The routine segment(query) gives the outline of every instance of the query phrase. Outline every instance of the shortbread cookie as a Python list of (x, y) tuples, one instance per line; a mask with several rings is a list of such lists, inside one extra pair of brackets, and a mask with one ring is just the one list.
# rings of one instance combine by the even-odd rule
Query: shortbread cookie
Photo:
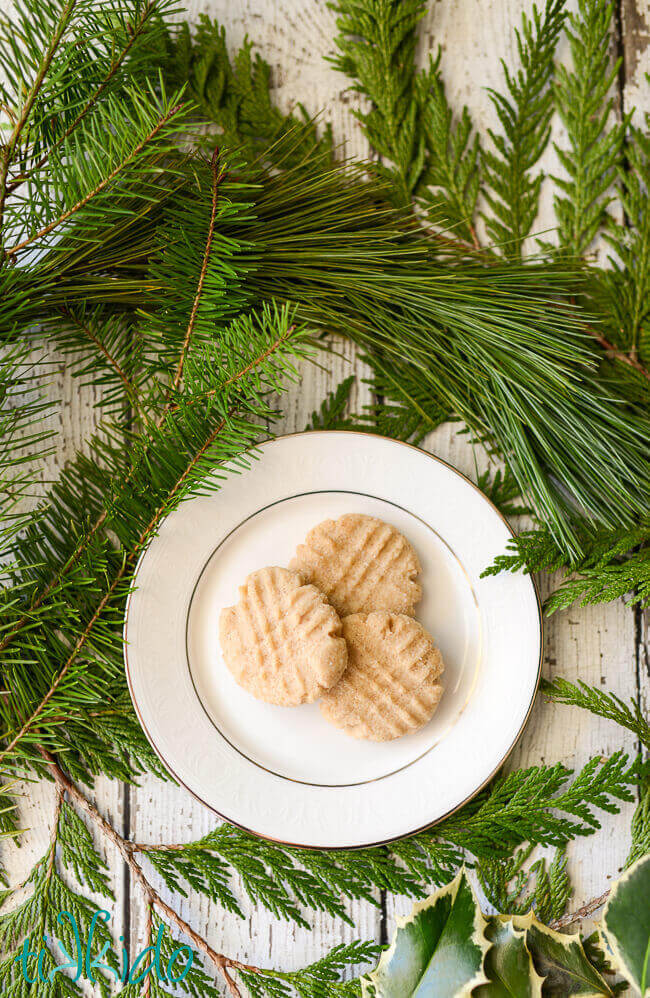
[(421, 587), (415, 580), (420, 570), (419, 560), (413, 548), (398, 530), (378, 519), (360, 514), (347, 514), (336, 520), (325, 520), (309, 532), (304, 543), (299, 546), (289, 567), (321, 590), (341, 616), (362, 612), (382, 610), (413, 615), (415, 606), (421, 598)]
[(239, 590), (239, 603), (222, 610), (219, 623), (219, 637), (226, 664), (240, 686), (259, 699), (276, 705), (291, 706), (314, 701), (339, 680), (347, 664), (347, 652), (339, 617), (323, 595), (312, 585), (305, 585), (300, 575), (282, 568), (270, 567), (251, 573)]
[(353, 737), (378, 741), (388, 741), (418, 729), (428, 722), (439, 703), (443, 690), (439, 678), (444, 668), (442, 658), (431, 637), (420, 624), (408, 616), (381, 612), (354, 614), (343, 619), (343, 635), (348, 645), (348, 667), (339, 681), (323, 698), (320, 711), (327, 720)]

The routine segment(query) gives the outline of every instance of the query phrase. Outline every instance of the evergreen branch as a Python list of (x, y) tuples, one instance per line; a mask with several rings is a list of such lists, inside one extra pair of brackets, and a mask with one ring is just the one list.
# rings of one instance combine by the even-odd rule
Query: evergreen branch
[(650, 215), (647, 202), (647, 192), (650, 181), (650, 137), (641, 128), (629, 127), (625, 152), (629, 165), (628, 170), (618, 169), (619, 180), (618, 191), (625, 214), (624, 225), (612, 221), (604, 237), (614, 252), (610, 257), (610, 268), (598, 272), (594, 288), (594, 301), (602, 317), (604, 335), (629, 357), (632, 366), (646, 378), (650, 359), (650, 332), (650, 308), (648, 304), (650, 293)]
[(643, 714), (640, 701), (634, 701), (628, 705), (616, 695), (590, 686), (581, 681), (576, 684), (562, 678), (557, 678), (552, 681), (543, 680), (542, 690), (547, 697), (555, 702), (579, 707), (599, 716), (613, 721), (634, 734), (645, 748), (650, 750), (650, 724)]
[(610, 125), (614, 110), (614, 98), (610, 92), (620, 67), (620, 58), (611, 65), (610, 50), (614, 4), (605, 0), (596, 3), (589, 0), (579, 0), (578, 12), (569, 14), (567, 31), (573, 63), (573, 72), (561, 65), (557, 66), (554, 84), (555, 106), (567, 131), (568, 149), (554, 145), (568, 178), (553, 178), (562, 195), (556, 195), (555, 202), (560, 249), (575, 257), (584, 255), (609, 217), (607, 209), (612, 199), (610, 192), (621, 159), (626, 123)]
[[(125, 29), (128, 40), (117, 53), (113, 53), (106, 74), (88, 98), (84, 105), (63, 132), (31, 167), (31, 172), (37, 172), (45, 166), (52, 154), (60, 148), (89, 114), (108, 90), (112, 82), (119, 74), (121, 69), (135, 46), (141, 39), (152, 19), (153, 13), (161, 13), (167, 4), (167, 0), (147, 0), (143, 7), (136, 11), (136, 17), (133, 22), (129, 21)], [(23, 174), (7, 185), (7, 193), (12, 193), (28, 179), (28, 175)]]
[(609, 888), (600, 895), (591, 899), (575, 911), (567, 914), (555, 919), (550, 923), (550, 927), (557, 931), (568, 928), (593, 916), (598, 910), (604, 906), (610, 894)]
[[(104, 360), (110, 372), (116, 377), (118, 382), (123, 388), (129, 403), (136, 411), (140, 408), (140, 402), (138, 396), (138, 386), (132, 378), (126, 371), (118, 356), (108, 348), (104, 340), (95, 328), (90, 320), (79, 316), (70, 308), (62, 305), (59, 310), (62, 316), (82, 335), (82, 339), (93, 345)], [(107, 407), (107, 400), (103, 399), (103, 406)]]
[(487, 129), (494, 149), (484, 151), (482, 156), (483, 172), (486, 187), (485, 194), (493, 216), (485, 216), (488, 234), (508, 257), (521, 260), (523, 243), (536, 218), (542, 175), (531, 176), (531, 172), (549, 142), (553, 102), (551, 86), (554, 52), (564, 24), (564, 0), (546, 0), (543, 13), (534, 5), (531, 18), (523, 14), (521, 29), (515, 32), (521, 68), (512, 74), (502, 60), (507, 93), (503, 94), (490, 90), (492, 101), (500, 122), (502, 133)]
[[(155, 530), (167, 509), (166, 505), (158, 509), (138, 538), (135, 546), (123, 560), (122, 564), (96, 606), (88, 622), (76, 640), (71, 653), (53, 680), (49, 688), (20, 730), (7, 746), (0, 751), (0, 762), (11, 753), (35, 725), (62, 682), (89, 640), (95, 626), (112, 599), (118, 587), (135, 561), (150, 535)], [(226, 420), (222, 419), (208, 436), (174, 485), (168, 496), (168, 503), (180, 492), (186, 480), (224, 428)]]
[(631, 824), (631, 841), (630, 850), (625, 865), (627, 869), (636, 861), (650, 852), (650, 780), (646, 780), (640, 789), (640, 797)]
[(176, 104), (165, 111), (148, 132), (111, 171), (80, 199), (37, 232), (25, 238), (4, 251), (5, 258), (11, 258), (35, 242), (44, 238), (87, 206), (119, 176), (130, 166), (136, 162), (140, 156), (168, 126), (180, 118), (180, 112), (184, 109), (184, 104)]
[[(23, 102), (21, 110), (12, 130), (10, 137), (4, 146), (0, 160), (0, 233), (2, 230), (5, 204), (8, 192), (8, 186), (7, 182), (8, 174), (20, 137), (27, 123), (36, 98), (42, 86), (54, 57), (68, 26), (77, 0), (66, 0), (63, 6), (57, 23), (54, 29), (50, 42), (43, 55), (34, 80)], [(0, 261), (0, 267), (5, 255), (4, 251)]]
[(354, 419), (346, 415), (347, 408), (351, 392), (356, 380), (353, 374), (341, 381), (335, 390), (331, 391), (321, 404), (320, 410), (314, 410), (305, 430), (336, 430), (358, 428)]
[(394, 182), (398, 203), (408, 203), (421, 184), (425, 162), (425, 147), (416, 92), (415, 53), (417, 25), (425, 11), (423, 0), (339, 0), (331, 5), (336, 14), (339, 34), (335, 40), (340, 52), (330, 60), (338, 70), (354, 80), (352, 89), (368, 98), (373, 103), (370, 112), (355, 112), (373, 149), (393, 164), (393, 168), (383, 167), (379, 171)]
[(270, 65), (256, 53), (248, 39), (231, 60), (227, 48), (224, 28), (215, 20), (202, 13), (193, 29), (185, 22), (165, 34), (164, 40), (151, 55), (153, 63), (162, 61), (161, 70), (173, 88), (187, 84), (189, 95), (199, 109), (203, 118), (216, 124), (219, 128), (221, 145), (243, 157), (248, 164), (258, 162), (289, 170), (330, 169), (334, 162), (333, 138), (328, 125), (320, 136), (315, 123), (300, 104), (297, 114), (284, 114), (272, 100), (272, 71)]
[(427, 210), (430, 223), (458, 234), (458, 239), (470, 243), (474, 250), (480, 250), (474, 219), (480, 186), (480, 144), (478, 135), (473, 133), (473, 126), (467, 106), (463, 107), (460, 117), (456, 122), (446, 95), (440, 66), (442, 53), (440, 49), (435, 59), (430, 57), (429, 68), (417, 77), (423, 131), (428, 152), (428, 159), (423, 183), (429, 189), (421, 195), (420, 204)]
[(182, 378), (184, 366), (195, 325), (198, 311), (203, 295), (203, 289), (209, 265), (214, 240), (217, 215), (218, 197), (219, 186), (225, 174), (224, 168), (219, 166), (219, 149), (214, 150), (210, 163), (210, 168), (212, 175), (211, 210), (202, 265), (199, 273), (196, 291), (176, 370), (172, 382), (172, 390), (178, 389)]

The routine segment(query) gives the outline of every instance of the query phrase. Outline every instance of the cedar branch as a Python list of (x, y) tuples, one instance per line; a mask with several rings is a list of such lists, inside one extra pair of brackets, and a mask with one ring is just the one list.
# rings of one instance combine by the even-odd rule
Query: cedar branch
[(141, 890), (146, 904), (150, 907), (155, 907), (189, 939), (193, 946), (211, 961), (217, 968), (224, 979), (232, 998), (242, 998), (240, 989), (231, 976), (229, 970), (239, 970), (253, 974), (261, 972), (260, 968), (242, 963), (214, 950), (172, 907), (163, 900), (147, 878), (135, 857), (135, 848), (133, 843), (126, 839), (109, 823), (63, 770), (49, 752), (41, 747), (40, 752), (50, 769), (52, 775), (57, 784), (77, 806), (80, 810), (104, 835), (116, 847)]

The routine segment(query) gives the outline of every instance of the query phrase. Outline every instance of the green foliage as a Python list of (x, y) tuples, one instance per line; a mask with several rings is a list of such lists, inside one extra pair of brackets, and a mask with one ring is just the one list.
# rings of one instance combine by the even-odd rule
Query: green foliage
[(448, 231), (451, 237), (464, 240), (477, 249), (478, 243), (474, 222), (480, 183), (480, 143), (478, 135), (474, 131), (468, 109), (464, 106), (457, 121), (446, 96), (441, 68), (441, 52), (434, 58), (430, 58), (428, 69), (419, 74), (416, 82), (421, 110), (421, 125), (428, 155), (423, 184), (428, 188), (422, 194), (420, 203), (427, 210), (429, 221)]
[(513, 517), (531, 514), (530, 508), (513, 501), (520, 498), (521, 492), (519, 484), (508, 467), (504, 469), (497, 468), (493, 475), (490, 467), (477, 477), (477, 486), (500, 511), (505, 517)]
[(491, 945), (485, 959), (485, 972), (489, 981), (472, 992), (476, 998), (508, 998), (515, 995), (519, 998), (534, 998), (541, 994), (542, 979), (536, 972), (526, 941), (526, 933), (524, 929), (517, 929), (512, 920), (504, 920), (497, 918), (491, 918), (486, 929), (486, 935)]
[(354, 419), (346, 415), (351, 392), (355, 383), (355, 376), (351, 375), (343, 380), (323, 401), (319, 410), (314, 411), (305, 430), (341, 430), (358, 428)]
[(381, 948), (374, 943), (354, 942), (349, 944), (336, 946), (323, 958), (296, 972), (262, 971), (254, 974), (244, 971), (238, 975), (245, 984), (252, 998), (358, 998), (361, 994), (359, 980), (340, 981), (341, 974), (351, 965), (365, 964), (375, 959)]
[(534, 907), (537, 918), (544, 924), (559, 918), (565, 912), (572, 890), (567, 871), (567, 857), (565, 849), (557, 849), (548, 868), (544, 860), (539, 860), (531, 867), (536, 874), (536, 880), (534, 898)]
[(581, 524), (578, 531), (583, 554), (568, 559), (547, 528), (524, 531), (507, 543), (506, 552), (496, 558), (493, 564), (484, 571), (483, 576), (497, 574), (501, 571), (554, 572), (565, 568), (567, 573), (564, 581), (547, 600), (545, 608), (548, 614), (566, 608), (576, 602), (583, 606), (616, 600), (625, 596), (630, 604), (648, 605), (650, 598), (650, 564), (647, 544), (650, 537), (650, 527), (646, 516), (637, 525), (627, 530), (610, 530), (596, 529), (591, 525)]
[(417, 40), (416, 27), (425, 11), (424, 0), (338, 0), (330, 6), (336, 11), (339, 34), (335, 41), (339, 51), (331, 60), (336, 68), (353, 80), (352, 89), (372, 102), (370, 110), (355, 112), (373, 149), (393, 166), (381, 165), (380, 172), (394, 183), (398, 201), (406, 204), (416, 192), (422, 180), (425, 162), (425, 141), (422, 132), (418, 102), (415, 98), (416, 78), (414, 55)]
[(390, 947), (382, 956), (376, 969), (367, 977), (367, 984), (371, 985), (376, 998), (409, 998), (418, 994), (434, 993), (442, 998), (471, 993), (473, 988), (487, 981), (482, 966), (490, 944), (484, 934), (485, 922), (464, 870), (451, 883), (438, 889), (431, 897), (415, 905), (410, 915), (399, 921)]
[(575, 684), (561, 678), (555, 678), (553, 682), (543, 681), (542, 688), (545, 695), (554, 701), (583, 708), (597, 715), (613, 721), (622, 727), (634, 733), (644, 747), (650, 750), (650, 725), (643, 712), (640, 701), (634, 701), (628, 705), (615, 694), (589, 686), (581, 681)]
[(619, 802), (634, 799), (629, 787), (638, 781), (638, 767), (620, 751), (603, 761), (593, 757), (569, 784), (571, 772), (559, 763), (552, 766), (538, 766), (511, 772), (497, 780), (488, 793), (480, 796), (457, 815), (447, 819), (436, 828), (436, 834), (466, 848), (476, 856), (506, 856), (524, 842), (548, 845), (562, 846), (575, 837), (591, 835), (599, 826), (594, 807), (616, 814)]
[(564, 24), (564, 0), (547, 0), (543, 11), (534, 5), (531, 18), (523, 14), (521, 29), (516, 32), (517, 50), (521, 67), (514, 73), (503, 63), (506, 86), (506, 94), (490, 91), (502, 132), (488, 131), (493, 148), (483, 150), (483, 172), (486, 189), (485, 194), (492, 213), (485, 221), (488, 234), (505, 255), (516, 259), (521, 258), (523, 241), (530, 232), (537, 214), (542, 174), (533, 175), (532, 171), (548, 144), (553, 106), (553, 93), (551, 87), (555, 49)]
[(626, 863), (626, 867), (631, 865), (637, 860), (650, 853), (650, 780), (646, 780), (640, 787), (640, 798), (631, 823), (631, 847)]
[(612, 956), (614, 966), (639, 992), (643, 998), (650, 992), (650, 906), (647, 902), (650, 895), (650, 855), (646, 855), (633, 863), (613, 887), (602, 914), (601, 930)]
[(185, 22), (166, 32), (151, 55), (153, 61), (160, 61), (168, 79), (178, 86), (187, 84), (189, 94), (199, 109), (201, 117), (218, 125), (221, 143), (229, 149), (239, 151), (249, 162), (258, 159), (289, 170), (303, 167), (328, 169), (334, 164), (334, 150), (331, 129), (327, 125), (319, 135), (316, 124), (299, 104), (297, 114), (283, 114), (272, 101), (273, 80), (270, 65), (252, 47), (247, 40), (231, 60), (228, 52), (224, 28), (204, 13), (193, 30)]
[(611, 342), (629, 352), (631, 358), (640, 358), (646, 365), (650, 360), (650, 308), (649, 304), (650, 280), (650, 214), (648, 210), (647, 192), (650, 181), (650, 138), (645, 130), (630, 126), (625, 150), (629, 168), (618, 170), (619, 186), (618, 192), (625, 215), (623, 224), (612, 223), (605, 237), (613, 252), (610, 258), (610, 268), (599, 273), (595, 296), (602, 317), (604, 333)]
[(560, 249), (572, 256), (581, 256), (585, 254), (606, 221), (610, 220), (606, 209), (613, 199), (611, 190), (622, 155), (625, 124), (612, 124), (615, 99), (611, 91), (622, 61), (611, 59), (611, 45), (614, 10), (614, 3), (580, 0), (577, 14), (569, 14), (567, 31), (573, 65), (572, 71), (561, 64), (557, 66), (554, 86), (556, 107), (567, 134), (567, 148), (556, 145), (556, 151), (567, 177), (553, 177), (561, 193), (554, 198)]
[[(69, 806), (59, 801), (50, 845), (43, 858), (35, 864), (25, 883), (26, 897), (0, 915), (0, 944), (3, 956), (0, 966), (0, 985), (3, 993), (15, 998), (30, 995), (82, 996), (82, 985), (56, 969), (68, 953), (74, 959), (77, 952), (73, 923), (61, 912), (67, 912), (76, 922), (81, 938), (88, 938), (90, 926), (102, 907), (81, 894), (82, 886), (98, 891), (104, 900), (112, 901), (103, 860), (94, 847), (87, 829)], [(31, 943), (25, 965), (30, 979), (38, 979), (36, 952), (43, 946), (46, 955), (41, 964), (43, 977), (53, 974), (52, 983), (29, 986), (23, 975), (22, 961), (16, 962), (26, 939)], [(106, 944), (112, 948), (111, 934), (100, 916), (95, 920), (94, 939), (99, 951)], [(109, 994), (109, 973), (99, 970), (97, 974), (97, 991), (106, 998)], [(62, 848), (57, 859), (57, 846)]]

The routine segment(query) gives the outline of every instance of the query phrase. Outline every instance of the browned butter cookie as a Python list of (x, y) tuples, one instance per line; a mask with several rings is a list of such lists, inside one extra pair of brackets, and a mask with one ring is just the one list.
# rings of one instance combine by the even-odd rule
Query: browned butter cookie
[(276, 705), (291, 706), (314, 701), (339, 680), (347, 664), (347, 651), (340, 619), (323, 594), (312, 585), (306, 585), (299, 574), (280, 567), (267, 567), (252, 573), (240, 588), (238, 604), (222, 610), (219, 622), (219, 639), (226, 664), (240, 686), (259, 699)]
[(310, 531), (290, 564), (290, 568), (321, 590), (341, 616), (362, 612), (382, 610), (413, 615), (415, 606), (421, 598), (421, 586), (415, 581), (420, 569), (418, 557), (409, 543), (397, 529), (378, 519), (361, 514), (347, 514), (335, 520), (325, 520)]
[(431, 637), (418, 622), (405, 615), (382, 612), (352, 614), (342, 620), (343, 634), (348, 646), (348, 666), (339, 682), (322, 697), (321, 712), (327, 720), (353, 737), (378, 741), (392, 740), (422, 727), (432, 716), (444, 691), (439, 678), (444, 669), (442, 658)]

